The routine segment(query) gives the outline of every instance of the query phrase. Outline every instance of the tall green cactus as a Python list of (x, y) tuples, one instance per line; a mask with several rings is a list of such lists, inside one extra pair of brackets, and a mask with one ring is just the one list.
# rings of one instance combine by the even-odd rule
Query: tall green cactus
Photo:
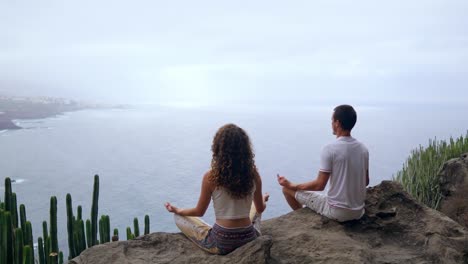
[(3, 234), (6, 232), (6, 226), (5, 221), (6, 221), (4, 208), (0, 208), (0, 263), (6, 263), (6, 235)]
[(44, 249), (44, 245), (42, 237), (39, 237), (38, 240), (38, 250), (39, 264), (46, 264)]
[(77, 220), (82, 220), (82, 206), (80, 205), (78, 205), (77, 212)]
[(77, 252), (77, 256), (78, 255), (83, 251), (86, 249), (86, 241), (85, 230), (84, 221), (81, 219), (79, 219), (78, 222), (78, 232), (77, 230), (78, 241), (80, 241), (79, 246), (79, 252)]
[(12, 193), (11, 200), (11, 210), (12, 220), (13, 228), (18, 228), (18, 215), (17, 204), (17, 200), (16, 193)]
[(6, 255), (6, 262), (4, 263), (13, 263), (14, 258), (13, 249), (14, 245), (13, 244), (12, 223), (11, 213), (7, 210), (4, 214), (3, 229), (4, 227), (3, 234), (4, 238), (4, 242), (3, 246), (5, 246), (6, 250), (5, 257)]
[(86, 240), (88, 248), (91, 247), (92, 247), (92, 243), (91, 234), (92, 233), (91, 228), (91, 222), (88, 218), (86, 221)]
[(58, 264), (58, 256), (59, 254), (55, 252), (53, 252), (49, 254), (49, 262), (47, 263), (54, 264)]
[(5, 192), (4, 199), (5, 207), (5, 211), (9, 211), (11, 212), (12, 203), (11, 200), (12, 196), (11, 179), (7, 177), (6, 179), (5, 177)]
[(44, 244), (47, 240), (47, 239), (49, 236), (48, 228), (47, 223), (48, 222), (44, 221), (42, 222), (43, 232), (43, 238)]
[(31, 247), (28, 245), (23, 247), (23, 262), (21, 263), (28, 264), (32, 264), (34, 263), (34, 259)]
[(61, 264), (63, 264), (64, 260), (63, 261), (64, 257), (63, 259), (63, 253), (61, 250), (59, 253), (59, 259), (58, 263)]
[(71, 195), (68, 193), (66, 196), (66, 201), (67, 221), (68, 240), (69, 250), (69, 259), (76, 257), (75, 247), (74, 242), (75, 244), (74, 237), (74, 222), (75, 222), (73, 214), (72, 199)]
[[(26, 205), (22, 204), (20, 206), (20, 222), (21, 228), (22, 230), (26, 230), (26, 220), (27, 222), (25, 206)], [(27, 233), (23, 232), (23, 241), (26, 241), (26, 234)]]
[(54, 196), (52, 196), (50, 202), (50, 227), (51, 247), (51, 252), (53, 253), (57, 253), (58, 255), (59, 250), (58, 246), (57, 225), (57, 198)]
[(46, 263), (51, 264), (51, 260), (50, 256), (52, 252), (51, 249), (51, 238), (49, 235), (45, 241), (45, 245), (44, 249), (45, 255)]
[(25, 233), (26, 231), (26, 240), (24, 241), (24, 245), (29, 245), (31, 248), (32, 255), (34, 256), (34, 243), (32, 229), (32, 225), (30, 221), (26, 221), (26, 225), (25, 223), (26, 228)]
[(97, 244), (98, 221), (98, 209), (99, 189), (99, 176), (95, 175), (94, 179), (93, 196), (91, 212), (91, 246), (93, 246)]
[[(82, 251), (86, 250), (86, 238), (84, 232), (84, 223), (82, 219), (78, 220), (75, 220), (74, 231), (73, 237), (76, 256), (80, 255)], [(69, 259), (72, 259), (71, 255), (70, 257), (69, 255)]]
[(150, 220), (148, 215), (145, 215), (145, 225), (144, 234), (147, 235), (150, 233)]
[(15, 263), (22, 263), (23, 261), (23, 246), (24, 248), (23, 239), (23, 233), (21, 229), (22, 228), (16, 228), (15, 231), (15, 251), (14, 253)]
[(139, 218), (135, 217), (133, 222), (134, 224), (134, 235), (135, 237), (139, 237), (140, 235), (139, 228), (138, 219)]

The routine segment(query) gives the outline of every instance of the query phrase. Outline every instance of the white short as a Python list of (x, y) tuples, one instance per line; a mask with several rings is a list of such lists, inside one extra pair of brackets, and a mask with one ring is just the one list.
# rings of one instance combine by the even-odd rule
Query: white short
[(342, 222), (351, 220), (360, 219), (363, 215), (365, 211), (364, 209), (360, 210), (353, 210), (336, 207), (330, 206), (327, 201), (327, 196), (316, 192), (310, 191), (296, 191), (295, 198), (300, 204), (304, 205), (309, 208), (322, 215), (335, 220)]

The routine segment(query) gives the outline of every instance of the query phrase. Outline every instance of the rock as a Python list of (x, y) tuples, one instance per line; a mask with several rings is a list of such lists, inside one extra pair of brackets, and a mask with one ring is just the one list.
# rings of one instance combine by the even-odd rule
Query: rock
[(455, 158), (445, 162), (439, 174), (439, 179), (441, 191), (444, 196), (450, 196), (457, 192), (460, 186), (468, 183), (468, 153), (466, 153), (457, 158)]
[(119, 264), (168, 263), (195, 263), (199, 264), (210, 263), (267, 263), (266, 261), (269, 257), (272, 241), (271, 237), (264, 235), (236, 250), (226, 256), (220, 256), (212, 255), (201, 250), (181, 233), (153, 233), (128, 241), (113, 242), (95, 246), (86, 250), (79, 256), (70, 261), (69, 264), (108, 264), (112, 263)]
[(439, 174), (439, 181), (442, 194), (443, 197), (439, 206), (439, 210), (447, 215), (462, 225), (468, 228), (468, 200), (467, 196), (468, 190), (468, 154), (466, 153), (459, 158), (451, 159), (444, 164), (440, 173)]
[(90, 264), (113, 263), (119, 264), (160, 263), (311, 263), (468, 263), (468, 230), (440, 212), (420, 204), (408, 195), (398, 183), (385, 181), (376, 187), (368, 188), (366, 203), (366, 214), (360, 220), (341, 223), (325, 218), (306, 208), (291, 212), (285, 215), (262, 222), (262, 236), (225, 256), (210, 255), (199, 249), (181, 234), (155, 233), (129, 241), (107, 243), (86, 250), (78, 257), (70, 261), (71, 264)]

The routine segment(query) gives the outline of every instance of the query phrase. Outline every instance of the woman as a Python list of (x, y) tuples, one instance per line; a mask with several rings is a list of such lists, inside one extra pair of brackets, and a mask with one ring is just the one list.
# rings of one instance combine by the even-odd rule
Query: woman
[[(203, 176), (201, 192), (196, 207), (187, 209), (178, 208), (169, 203), (165, 204), (166, 209), (174, 214), (176, 224), (183, 233), (198, 246), (211, 253), (224, 255), (253, 240), (260, 234), (260, 215), (265, 209), (269, 194), (262, 195), (262, 184), (260, 176), (256, 168), (250, 139), (244, 130), (233, 124), (227, 124), (220, 128), (213, 139), (211, 169)], [(199, 218), (206, 212), (211, 200), (213, 200), (216, 222), (212, 227)]]

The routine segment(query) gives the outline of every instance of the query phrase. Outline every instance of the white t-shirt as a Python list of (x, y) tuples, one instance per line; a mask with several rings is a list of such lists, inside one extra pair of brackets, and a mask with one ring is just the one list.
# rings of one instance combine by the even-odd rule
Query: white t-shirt
[(327, 145), (322, 149), (321, 158), (321, 164), (320, 171), (326, 172), (330, 173), (329, 184), (329, 189), (327, 195), (328, 204), (331, 206), (353, 210), (362, 210), (365, 204), (366, 188), (366, 173), (369, 167), (369, 153), (364, 144), (351, 137), (340, 137), (334, 142)]

